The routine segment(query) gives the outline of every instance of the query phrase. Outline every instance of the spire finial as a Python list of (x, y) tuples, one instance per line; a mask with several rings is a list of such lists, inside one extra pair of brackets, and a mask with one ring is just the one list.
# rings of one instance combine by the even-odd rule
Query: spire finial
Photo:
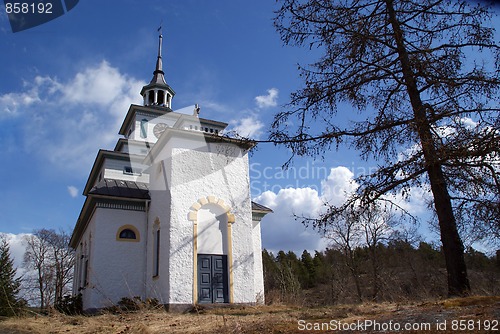
[(159, 42), (158, 53), (158, 57), (161, 58), (162, 39), (162, 22), (164, 21), (161, 21), (160, 25), (157, 31), (159, 32)]

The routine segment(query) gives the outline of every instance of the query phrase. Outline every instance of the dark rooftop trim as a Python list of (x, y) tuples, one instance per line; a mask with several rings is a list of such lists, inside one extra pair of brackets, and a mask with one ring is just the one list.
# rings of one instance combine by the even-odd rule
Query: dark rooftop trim
[(150, 200), (149, 192), (147, 184), (138, 182), (122, 180), (110, 179), (103, 179), (95, 186), (90, 190), (89, 195), (98, 195), (115, 197), (139, 199)]
[(272, 213), (273, 211), (273, 210), (265, 206), (252, 201), (251, 203), (252, 205), (252, 212), (267, 213)]
[(131, 139), (123, 138), (119, 138), (115, 146), (114, 151), (123, 153), (125, 153), (121, 151), (124, 145), (127, 144), (130, 146), (136, 145), (137, 146), (145, 146), (149, 148), (153, 146), (155, 144), (152, 142), (144, 141), (140, 141)]

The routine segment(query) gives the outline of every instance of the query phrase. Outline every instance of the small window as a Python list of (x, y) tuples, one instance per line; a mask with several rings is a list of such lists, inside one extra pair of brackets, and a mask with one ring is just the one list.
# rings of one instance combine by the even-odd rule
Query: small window
[(207, 126), (206, 128), (205, 126), (205, 132), (208, 132), (209, 131)]
[(146, 138), (147, 136), (148, 120), (146, 119), (142, 119), (140, 125), (140, 134), (141, 138)]
[(160, 229), (156, 230), (154, 234), (153, 247), (153, 277), (157, 277), (159, 274), (159, 270), (160, 250)]
[(82, 283), (83, 281), (83, 287), (86, 287), (88, 284), (88, 259), (86, 259), (84, 263), (83, 276)]
[[(142, 175), (142, 169), (138, 168), (133, 168), (130, 166), (124, 166), (123, 173), (129, 175)], [(147, 154), (147, 151), (146, 152)]]
[(133, 170), (131, 166), (124, 166), (124, 168), (123, 173), (126, 174), (131, 175), (133, 174)]
[(219, 135), (217, 134), (219, 134), (219, 130), (217, 129), (215, 129), (215, 134)]
[(116, 240), (121, 241), (126, 241), (139, 242), (140, 237), (138, 231), (134, 226), (130, 225), (125, 225), (118, 229), (116, 236)]
[(210, 133), (213, 133), (214, 131), (214, 129), (212, 128), (210, 128)]

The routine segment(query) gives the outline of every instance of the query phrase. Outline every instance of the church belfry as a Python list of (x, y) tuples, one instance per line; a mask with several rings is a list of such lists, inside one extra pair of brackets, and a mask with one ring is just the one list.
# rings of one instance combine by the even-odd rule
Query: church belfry
[(171, 102), (173, 97), (175, 93), (171, 87), (166, 83), (163, 69), (162, 60), (162, 35), (160, 32), (159, 38), (158, 53), (155, 70), (153, 73), (153, 77), (149, 84), (143, 87), (140, 94), (143, 96), (143, 102), (144, 106), (154, 106), (170, 108), (171, 110)]

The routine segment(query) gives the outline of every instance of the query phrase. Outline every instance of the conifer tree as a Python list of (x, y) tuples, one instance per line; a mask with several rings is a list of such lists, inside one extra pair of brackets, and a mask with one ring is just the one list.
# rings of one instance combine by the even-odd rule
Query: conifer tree
[(16, 278), (16, 270), (13, 264), (13, 260), (10, 256), (10, 250), (9, 245), (5, 237), (1, 237), (0, 240), (0, 316), (12, 316), (17, 314), (18, 307), (19, 305), (17, 297), (20, 285), (20, 278)]

